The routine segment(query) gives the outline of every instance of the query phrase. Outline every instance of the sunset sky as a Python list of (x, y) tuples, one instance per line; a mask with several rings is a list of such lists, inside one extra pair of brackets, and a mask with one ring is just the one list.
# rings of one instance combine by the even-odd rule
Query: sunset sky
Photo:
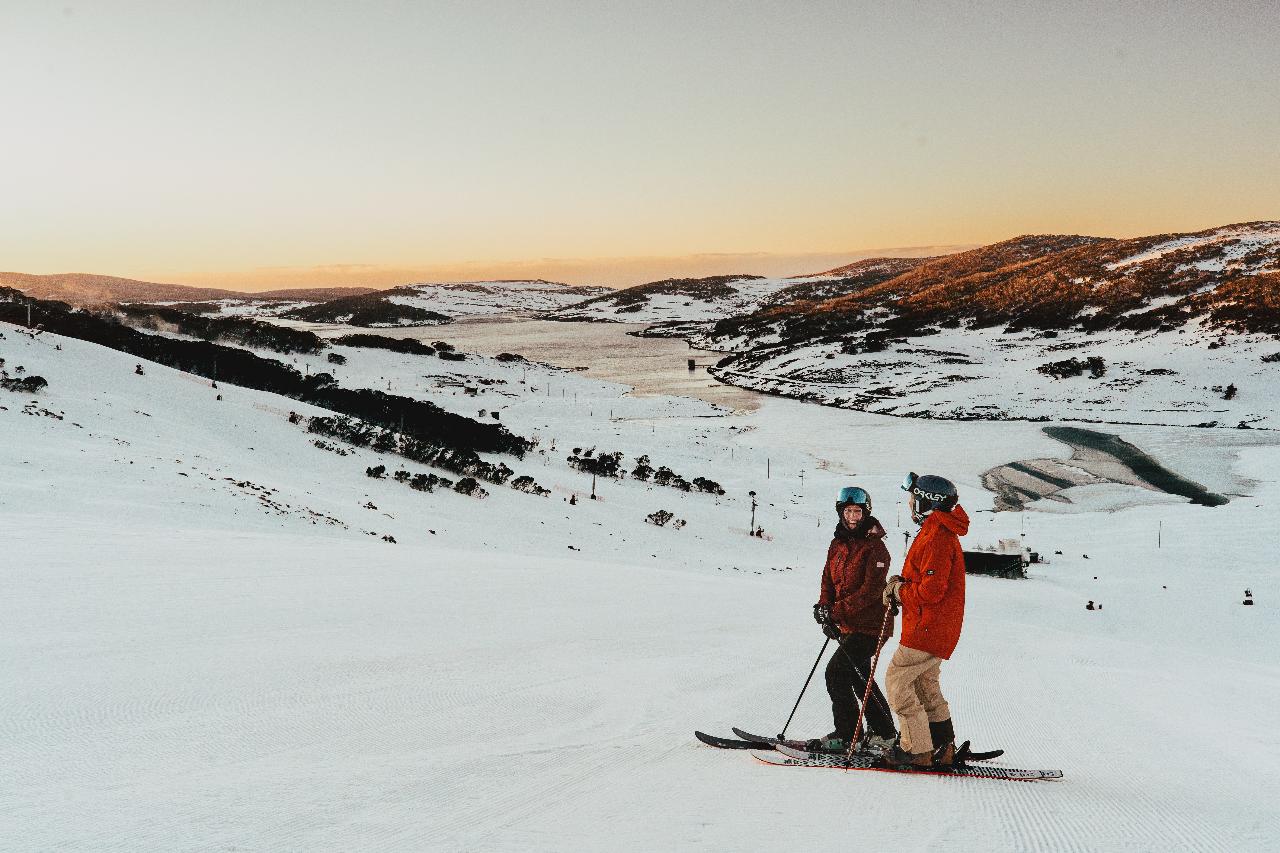
[(619, 285), (684, 273), (821, 271), (875, 249), (919, 253), (1038, 232), (1133, 236), (1280, 217), (1280, 9), (1276, 2), (691, 2), (122, 2), (2, 2), (0, 6), (0, 269), (33, 273), (82, 272), (241, 289), (320, 283), (386, 285), (427, 279), (525, 277)]

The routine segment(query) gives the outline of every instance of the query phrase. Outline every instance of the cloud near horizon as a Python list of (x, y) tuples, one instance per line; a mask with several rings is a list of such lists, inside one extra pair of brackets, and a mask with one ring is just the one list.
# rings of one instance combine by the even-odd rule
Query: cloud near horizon
[(577, 285), (593, 285), (621, 288), (667, 278), (743, 274), (771, 276), (793, 276), (819, 273), (870, 257), (918, 257), (953, 253), (975, 247), (968, 244), (900, 247), (842, 252), (785, 254), (777, 253), (700, 253), (692, 255), (588, 258), (545, 258), (498, 262), (463, 262), (450, 264), (396, 265), (341, 263), (301, 267), (267, 267), (225, 272), (166, 272), (156, 278), (194, 286), (217, 287), (251, 292), (293, 287), (351, 286), (385, 287), (427, 281), (543, 279)]

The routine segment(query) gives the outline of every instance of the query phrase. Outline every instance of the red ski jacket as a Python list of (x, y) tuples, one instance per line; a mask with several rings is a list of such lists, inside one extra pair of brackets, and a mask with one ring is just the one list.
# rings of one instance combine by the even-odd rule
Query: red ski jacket
[[(884, 623), (885, 609), (881, 599), (890, 564), (890, 556), (883, 542), (885, 531), (875, 518), (871, 516), (864, 535), (856, 537), (840, 525), (829, 547), (822, 577), (819, 604), (829, 605), (836, 624), (843, 634), (856, 633), (878, 637)], [(893, 617), (889, 616), (886, 637), (893, 634)]]
[(963, 623), (965, 600), (965, 573), (962, 549), (958, 537), (967, 533), (970, 518), (958, 504), (951, 512), (935, 510), (927, 516), (904, 561), (902, 576), (906, 582), (899, 589), (903, 622), (902, 645), (948, 660), (958, 643)]

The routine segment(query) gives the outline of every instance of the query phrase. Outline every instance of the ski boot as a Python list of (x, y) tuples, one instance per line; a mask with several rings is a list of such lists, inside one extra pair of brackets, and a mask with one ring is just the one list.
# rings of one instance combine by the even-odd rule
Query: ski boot
[(897, 741), (896, 735), (885, 737), (870, 732), (866, 734), (861, 742), (859, 751), (873, 754), (882, 752), (892, 747)]
[(949, 767), (955, 764), (956, 753), (954, 729), (951, 718), (929, 724), (932, 743), (936, 745), (932, 751), (933, 765), (943, 767)]
[(915, 753), (906, 752), (899, 743), (895, 743), (890, 749), (885, 750), (880, 759), (884, 766), (893, 769), (928, 769), (933, 767), (933, 752)]
[(818, 753), (843, 754), (848, 750), (848, 740), (839, 736), (837, 732), (832, 732), (822, 738), (815, 738), (805, 741), (805, 749), (810, 752)]

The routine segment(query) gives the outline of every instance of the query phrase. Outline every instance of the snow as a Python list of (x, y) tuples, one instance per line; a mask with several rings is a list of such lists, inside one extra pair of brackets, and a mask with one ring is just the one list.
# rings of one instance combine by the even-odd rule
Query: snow
[[(1226, 251), (1228, 258), (1234, 258), (1256, 249), (1280, 243), (1280, 222), (1254, 223), (1248, 226), (1228, 226), (1205, 233), (1184, 235), (1157, 244), (1143, 251), (1108, 265), (1107, 269), (1116, 270), (1157, 260), (1170, 252), (1185, 249), (1200, 248), (1209, 244), (1230, 243)], [(1198, 265), (1202, 269), (1222, 269), (1221, 265)]]
[(221, 310), (218, 316), (229, 316), (259, 318), (276, 317), (286, 312), (316, 304), (315, 301), (289, 300), (220, 300)]
[(485, 316), (514, 312), (542, 312), (560, 309), (593, 296), (611, 292), (606, 288), (572, 288), (562, 284), (535, 280), (522, 281), (423, 283), (402, 286), (395, 294), (384, 297), (391, 303), (434, 311), (451, 316)]
[[(846, 354), (837, 343), (814, 343), (714, 370), (716, 376), (735, 385), (885, 414), (941, 418), (1015, 418), (1160, 425), (1237, 427), (1242, 422), (1253, 428), (1280, 428), (1273, 401), (1280, 398), (1280, 364), (1260, 360), (1277, 350), (1276, 342), (1266, 335), (1233, 335), (1211, 350), (1206, 343), (1219, 334), (1190, 323), (1181, 331), (1144, 333), (1063, 331), (1048, 339), (1033, 331), (1008, 335), (997, 329), (955, 329), (893, 345), (882, 352)], [(1040, 365), (1072, 358), (1101, 357), (1107, 366), (1105, 376), (1084, 375), (1057, 379), (1036, 370)], [(1233, 400), (1223, 399), (1227, 385), (1239, 388)], [(1157, 299), (1143, 310), (1159, 306)]]
[[(1174, 469), (1236, 497), (1212, 510), (1127, 485), (1084, 485), (1022, 514), (993, 513), (981, 472), (1012, 460), (1069, 455), (1033, 423), (905, 420), (769, 397), (754, 412), (730, 414), (695, 399), (628, 395), (625, 387), (549, 366), (431, 359), (341, 346), (347, 365), (298, 356), (299, 367), (333, 370), (343, 385), (391, 388), (469, 415), (496, 408), (512, 431), (541, 438), (537, 452), (507, 463), (554, 491), (543, 499), (493, 485), (485, 501), (365, 477), (366, 466), (424, 467), (355, 447), (346, 457), (319, 449), (286, 414), (320, 412), (299, 402), (191, 376), (101, 348), (0, 324), (0, 357), (50, 381), (35, 398), (0, 390), (0, 506), (7, 532), (0, 588), (0, 850), (745, 850), (749, 849), (1270, 850), (1280, 835), (1280, 749), (1270, 711), (1280, 700), (1280, 573), (1273, 558), (1280, 447), (1273, 433), (1125, 426), (1113, 430)], [(1005, 747), (1008, 765), (1063, 769), (1062, 782), (1029, 784), (776, 768), (696, 743), (692, 730), (780, 729), (822, 639), (810, 615), (839, 487), (856, 481), (871, 491), (897, 567), (905, 544), (897, 484), (906, 470), (937, 471), (955, 479), (974, 521), (967, 548), (1019, 537), (1053, 562), (1033, 565), (1027, 582), (969, 577), (965, 633), (942, 678), (961, 735), (980, 748)], [(630, 480), (599, 482), (600, 502), (587, 499), (591, 481), (564, 463), (572, 447), (593, 445), (722, 482), (727, 496), (687, 494)], [(789, 731), (821, 735), (831, 726), (819, 674)], [(771, 539), (748, 538), (749, 488), (758, 492), (758, 517)], [(1179, 375), (1193, 383), (1214, 366), (1196, 349)], [(659, 507), (689, 521), (680, 531), (643, 523)], [(958, 406), (989, 390), (977, 380), (946, 391)], [(1143, 339), (1107, 357), (1136, 359), (1142, 346), (1172, 345)], [(913, 344), (960, 351), (964, 334)], [(1249, 405), (1274, 421), (1270, 390)], [(479, 397), (462, 395), (454, 383), (484, 380)]]
[[(639, 303), (626, 302), (620, 303), (607, 299), (586, 305), (573, 305), (556, 313), (557, 319), (607, 321), (634, 323), (687, 322), (710, 322), (724, 318), (750, 313), (761, 308), (768, 299), (785, 288), (806, 282), (831, 280), (831, 276), (809, 276), (792, 278), (748, 278), (733, 280), (725, 284), (733, 293), (724, 297), (709, 298), (680, 294), (647, 293)], [(627, 298), (635, 296), (627, 292)]]

